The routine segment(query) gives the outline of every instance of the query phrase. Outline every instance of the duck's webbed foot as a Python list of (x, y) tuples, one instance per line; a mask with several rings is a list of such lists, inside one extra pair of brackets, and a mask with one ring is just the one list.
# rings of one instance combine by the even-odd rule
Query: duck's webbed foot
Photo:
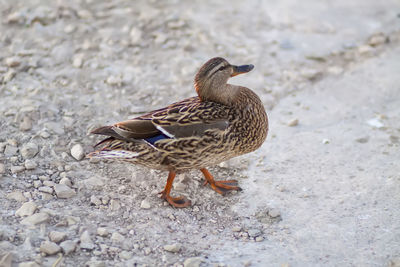
[(166, 200), (169, 204), (177, 208), (182, 208), (186, 207), (191, 206), (191, 201), (187, 199), (187, 198), (183, 196), (177, 197), (172, 197), (171, 198), (170, 193), (172, 186), (173, 181), (176, 175), (175, 171), (170, 171), (169, 174), (166, 185), (163, 191), (160, 192), (161, 196), (161, 198)]
[(204, 169), (200, 169), (203, 174), (204, 175), (206, 180), (204, 184), (205, 186), (209, 183), (212, 189), (222, 195), (229, 191), (235, 190), (239, 191), (243, 190), (238, 186), (238, 184), (237, 180), (216, 181), (215, 181), (213, 177), (207, 169), (203, 168)]

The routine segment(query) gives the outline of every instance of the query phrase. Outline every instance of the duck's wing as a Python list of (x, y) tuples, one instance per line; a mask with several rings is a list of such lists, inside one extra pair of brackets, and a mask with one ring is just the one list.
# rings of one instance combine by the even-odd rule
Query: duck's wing
[(128, 141), (142, 141), (144, 140), (153, 144), (157, 141), (162, 139), (171, 138), (175, 139), (192, 136), (201, 136), (207, 131), (213, 130), (222, 131), (226, 129), (229, 125), (228, 118), (228, 107), (214, 102), (201, 102), (198, 97), (192, 97), (158, 110), (153, 111), (144, 115), (109, 126), (101, 127), (91, 132), (94, 134), (99, 134), (111, 137), (101, 142), (117, 139)]

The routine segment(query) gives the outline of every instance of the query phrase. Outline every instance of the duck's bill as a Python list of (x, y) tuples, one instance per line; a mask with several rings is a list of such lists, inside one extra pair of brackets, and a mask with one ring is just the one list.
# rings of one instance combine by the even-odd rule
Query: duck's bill
[(233, 67), (233, 74), (232, 72), (231, 77), (233, 77), (240, 74), (246, 73), (251, 71), (254, 67), (252, 64), (248, 65), (234, 66)]

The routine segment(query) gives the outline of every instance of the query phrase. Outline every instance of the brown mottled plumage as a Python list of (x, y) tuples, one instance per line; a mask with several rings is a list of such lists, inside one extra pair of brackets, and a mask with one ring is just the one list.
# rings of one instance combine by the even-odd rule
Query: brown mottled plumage
[(111, 126), (102, 126), (91, 133), (110, 136), (98, 144), (104, 145), (100, 150), (90, 153), (88, 157), (96, 157), (121, 160), (146, 166), (150, 168), (169, 171), (169, 175), (165, 189), (161, 192), (163, 198), (176, 207), (185, 207), (190, 205), (190, 201), (183, 197), (174, 198), (170, 196), (173, 180), (176, 173), (190, 169), (200, 169), (213, 189), (222, 194), (230, 190), (240, 190), (236, 180), (222, 181), (215, 181), (212, 176), (205, 168), (237, 156), (254, 151), (262, 145), (268, 133), (268, 119), (262, 103), (258, 96), (248, 88), (227, 84), (228, 78), (253, 70), (253, 65), (234, 66), (228, 63), (225, 59), (216, 57), (210, 60), (203, 65), (195, 77), (195, 86), (198, 96), (189, 98), (133, 119), (117, 123)]

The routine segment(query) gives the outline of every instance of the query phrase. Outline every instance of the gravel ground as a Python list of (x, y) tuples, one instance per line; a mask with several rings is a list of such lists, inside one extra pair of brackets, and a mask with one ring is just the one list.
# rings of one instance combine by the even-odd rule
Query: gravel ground
[[(400, 3), (394, 0), (381, 3), (372, 0), (338, 1), (221, 1), (217, 4), (211, 1), (112, 1), (78, 0), (67, 1), (33, 0), (0, 1), (0, 198), (0, 266), (337, 266), (400, 266)], [(223, 197), (202, 185), (202, 176), (197, 170), (178, 176), (173, 191), (192, 199), (193, 207), (175, 210), (156, 196), (165, 183), (168, 174), (122, 163), (100, 162), (83, 158), (99, 138), (86, 135), (94, 127), (123, 120), (195, 94), (192, 83), (196, 71), (205, 61), (214, 56), (222, 56), (235, 64), (253, 63), (256, 67), (251, 73), (234, 78), (230, 82), (252, 88), (262, 98), (270, 117), (270, 134), (265, 144), (257, 151), (210, 168), (218, 179), (238, 179), (244, 191)]]

